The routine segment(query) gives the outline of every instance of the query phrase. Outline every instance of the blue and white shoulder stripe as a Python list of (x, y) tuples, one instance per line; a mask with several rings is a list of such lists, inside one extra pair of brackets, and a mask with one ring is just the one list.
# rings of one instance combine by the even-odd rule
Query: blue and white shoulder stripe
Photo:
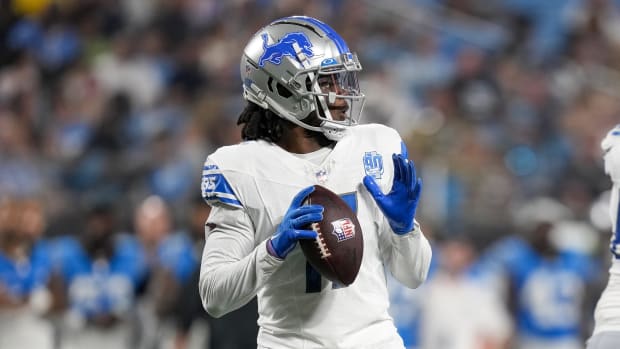
[(201, 184), (202, 196), (205, 201), (211, 205), (214, 204), (220, 203), (239, 208), (243, 207), (238, 197), (220, 169), (210, 158), (207, 158), (203, 168)]

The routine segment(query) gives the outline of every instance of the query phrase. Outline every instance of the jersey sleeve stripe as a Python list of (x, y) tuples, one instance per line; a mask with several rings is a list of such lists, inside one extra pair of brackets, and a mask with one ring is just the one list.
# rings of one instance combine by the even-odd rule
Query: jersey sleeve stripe
[(231, 186), (216, 164), (208, 163), (203, 167), (202, 182), (202, 195), (204, 200), (211, 204), (219, 202), (237, 207), (243, 207), (243, 206)]

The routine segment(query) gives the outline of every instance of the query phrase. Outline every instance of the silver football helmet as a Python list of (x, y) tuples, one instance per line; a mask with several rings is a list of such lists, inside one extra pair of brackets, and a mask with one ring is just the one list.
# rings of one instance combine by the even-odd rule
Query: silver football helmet
[[(348, 127), (358, 123), (366, 97), (360, 91), (356, 73), (363, 70), (356, 55), (350, 51), (343, 39), (329, 26), (314, 18), (302, 16), (293, 16), (277, 20), (260, 29), (252, 38), (246, 46), (241, 60), (240, 69), (245, 99), (273, 112), (283, 118), (309, 130), (321, 132), (330, 140), (340, 140)], [(318, 118), (306, 118), (315, 110)]]

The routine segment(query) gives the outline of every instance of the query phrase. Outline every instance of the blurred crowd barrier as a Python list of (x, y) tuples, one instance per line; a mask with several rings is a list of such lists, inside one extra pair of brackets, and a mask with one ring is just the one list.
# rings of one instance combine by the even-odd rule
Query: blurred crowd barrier
[(258, 28), (273, 19), (294, 14), (314, 16), (332, 25), (358, 54), (364, 68), (360, 81), (367, 100), (362, 122), (381, 122), (400, 130), (425, 183), (418, 219), (434, 245), (433, 273), (421, 290), (404, 290), (390, 280), (396, 323), (409, 348), (579, 348), (591, 328), (593, 304), (600, 292), (608, 262), (607, 244), (610, 227), (606, 204), (610, 182), (603, 172), (599, 141), (620, 116), (620, 0), (319, 0), (315, 1), (283, 0), (0, 0), (0, 348), (250, 348), (256, 340), (256, 303), (216, 322), (202, 311), (196, 287), (207, 207), (199, 198), (200, 172), (205, 157), (218, 147), (240, 141), (236, 120), (243, 107), (238, 67), (242, 47)]

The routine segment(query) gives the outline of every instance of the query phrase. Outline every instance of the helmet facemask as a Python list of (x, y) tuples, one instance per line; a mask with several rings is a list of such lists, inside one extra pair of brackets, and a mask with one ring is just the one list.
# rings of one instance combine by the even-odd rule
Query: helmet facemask
[[(360, 120), (365, 100), (365, 96), (361, 93), (356, 72), (361, 70), (361, 65), (354, 54), (348, 53), (336, 58), (325, 59), (319, 68), (300, 71), (299, 75), (307, 74), (307, 92), (302, 96), (311, 96), (317, 116), (320, 121), (319, 129), (330, 139), (335, 140), (341, 139), (347, 127), (357, 125)], [(295, 80), (301, 80), (296, 77)]]

